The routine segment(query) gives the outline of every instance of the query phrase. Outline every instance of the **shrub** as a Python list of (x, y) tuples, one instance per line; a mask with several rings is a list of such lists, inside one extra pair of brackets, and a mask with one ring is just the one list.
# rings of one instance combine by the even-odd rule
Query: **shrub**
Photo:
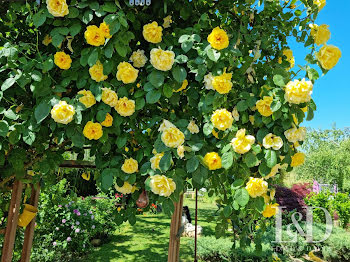
[(64, 179), (55, 185), (47, 188), (40, 194), (40, 200), (39, 211), (37, 217), (37, 224), (35, 232), (36, 236), (34, 240), (31, 261), (38, 261), (42, 262), (49, 261), (70, 261), (75, 257), (80, 256), (89, 251), (92, 246), (90, 242), (95, 237), (106, 239), (108, 232), (114, 232), (116, 225), (113, 219), (113, 212), (115, 212), (115, 201), (108, 198), (104, 195), (105, 198), (95, 200), (90, 197), (85, 199), (78, 198), (73, 194), (68, 196), (69, 187), (67, 181)]
[(304, 198), (312, 192), (310, 183), (299, 183), (297, 184), (293, 184), (291, 190), (299, 195)]
[[(306, 204), (316, 207), (322, 207), (328, 210), (332, 214), (336, 213), (340, 220), (343, 227), (347, 227), (350, 221), (350, 197), (345, 193), (338, 193), (336, 194), (328, 192), (321, 192), (318, 194), (312, 194), (305, 198)], [(319, 209), (313, 209), (314, 220), (317, 222), (325, 222), (325, 215), (323, 211)]]
[(281, 206), (285, 207), (285, 210), (289, 211), (293, 211), (296, 210), (302, 214), (304, 218), (305, 216), (305, 209), (304, 209), (306, 206), (303, 197), (297, 193), (288, 188), (280, 186), (276, 186), (276, 195), (275, 193), (276, 202)]

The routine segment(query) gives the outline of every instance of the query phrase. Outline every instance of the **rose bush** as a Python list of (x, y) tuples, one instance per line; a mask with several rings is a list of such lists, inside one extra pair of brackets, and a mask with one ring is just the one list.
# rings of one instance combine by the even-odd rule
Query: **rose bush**
[[(0, 51), (1, 76), (0, 107), (0, 163), (3, 177), (26, 178), (28, 168), (35, 170), (34, 182), (43, 179), (49, 180), (60, 163), (63, 151), (73, 151), (81, 160), (88, 153), (101, 171), (95, 182), (105, 191), (114, 185), (117, 190), (131, 197), (121, 212), (119, 222), (128, 220), (133, 224), (136, 220), (135, 202), (144, 188), (149, 192), (151, 203), (161, 202), (166, 213), (171, 214), (174, 209), (173, 201), (177, 201), (189, 182), (195, 188), (207, 187), (210, 195), (216, 194), (222, 207), (217, 219), (216, 236), (222, 235), (231, 220), (245, 244), (249, 242), (249, 224), (255, 219), (272, 215), (273, 194), (270, 187), (280, 167), (285, 165), (288, 171), (302, 163), (304, 156), (296, 150), (304, 138), (298, 126), (304, 119), (311, 120), (316, 109), (312, 97), (313, 85), (319, 77), (317, 63), (324, 73), (335, 66), (342, 54), (338, 48), (326, 44), (328, 34), (311, 32), (310, 24), (314, 24), (317, 14), (325, 6), (325, 1), (300, 0), (284, 1), (220, 0), (177, 1), (173, 0), (155, 1), (148, 7), (132, 7), (122, 1), (72, 0), (48, 0), (24, 4), (12, 2), (1, 25), (1, 43), (3, 47)], [(304, 62), (295, 60), (287, 42), (287, 36), (292, 36), (311, 50)], [(303, 64), (299, 71), (294, 70), (294, 63)], [(316, 53), (320, 41), (325, 45)]]

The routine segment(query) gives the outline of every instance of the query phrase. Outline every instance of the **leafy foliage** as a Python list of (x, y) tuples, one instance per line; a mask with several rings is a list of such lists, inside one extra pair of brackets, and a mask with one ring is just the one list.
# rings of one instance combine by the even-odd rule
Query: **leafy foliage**
[[(151, 6), (140, 9), (130, 7), (126, 1), (71, 0), (69, 4), (69, 14), (63, 18), (52, 17), (45, 4), (32, 1), (25, 4), (11, 2), (8, 10), (1, 22), (0, 79), (2, 83), (0, 95), (0, 162), (3, 178), (27, 179), (27, 169), (33, 169), (37, 175), (29, 179), (34, 183), (43, 179), (49, 183), (55, 181), (55, 171), (63, 159), (62, 154), (66, 151), (74, 152), (79, 160), (88, 157), (93, 158), (100, 173), (95, 179), (98, 186), (105, 192), (114, 184), (120, 186), (127, 182), (140, 189), (128, 197), (127, 208), (116, 217), (117, 224), (128, 221), (133, 225), (136, 221), (136, 210), (134, 204), (142, 189), (150, 190), (150, 176), (162, 173), (176, 182), (176, 191), (168, 198), (150, 193), (150, 201), (162, 203), (164, 212), (171, 215), (174, 205), (189, 184), (195, 188), (207, 186), (211, 195), (217, 194), (221, 209), (217, 218), (216, 237), (222, 236), (228, 226), (227, 218), (231, 218), (239, 235), (243, 236), (242, 244), (249, 245), (253, 240), (247, 236), (250, 231), (249, 224), (260, 217), (264, 206), (263, 197), (251, 198), (244, 186), (252, 174), (266, 174), (277, 164), (289, 164), (296, 149), (284, 136), (284, 131), (293, 126), (293, 114), (302, 120), (306, 114), (300, 109), (309, 106), (307, 120), (311, 120), (316, 107), (313, 101), (299, 104), (291, 104), (286, 101), (284, 87), (290, 80), (304, 76), (314, 82), (317, 78), (313, 57), (315, 46), (309, 34), (309, 23), (313, 23), (318, 13), (317, 7), (310, 1), (302, 0), (296, 9), (287, 1), (250, 1), (242, 0), (154, 1)], [(171, 71), (158, 71), (149, 64), (140, 69), (137, 84), (123, 84), (114, 77), (119, 63), (128, 60), (132, 52), (141, 47), (147, 56), (157, 46), (175, 52), (176, 60)], [(252, 152), (245, 156), (235, 153), (230, 144), (237, 130), (244, 128), (261, 143), (265, 135), (271, 132), (283, 139), (284, 145), (280, 150), (266, 149), (254, 144)], [(172, 122), (185, 134), (185, 157), (180, 159), (175, 148), (166, 147), (159, 135), (158, 128), (164, 118)], [(136, 101), (135, 113), (128, 117), (123, 117), (101, 102), (102, 86), (117, 91), (118, 97), (126, 97)], [(296, 72), (288, 70), (291, 64), (284, 59), (283, 50), (288, 48), (287, 39), (291, 36), (306, 46), (311, 46), (306, 65)], [(218, 131), (217, 138), (211, 134), (214, 128), (209, 118), (216, 109), (226, 108), (232, 111), (235, 105), (240, 116), (233, 126), (225, 131)], [(156, 45), (146, 42), (142, 35), (143, 26), (159, 18), (164, 18), (169, 15), (173, 16), (170, 28), (164, 28), (162, 42)], [(204, 77), (210, 72), (216, 77), (226, 70), (232, 73), (233, 89), (226, 95), (202, 88)], [(83, 38), (87, 25), (98, 25), (104, 21), (109, 25), (111, 37), (101, 47), (89, 46)], [(103, 136), (98, 140), (88, 140), (83, 137), (83, 128), (88, 121), (100, 121), (109, 112), (114, 118), (112, 127), (103, 129)], [(50, 116), (50, 111), (61, 99), (75, 108), (74, 120), (67, 125), (58, 124)], [(206, 38), (216, 26), (221, 26), (229, 35), (229, 46), (222, 50), (214, 50)], [(210, 172), (203, 162), (203, 156), (213, 150), (223, 156), (223, 168)], [(255, 108), (256, 101), (265, 96), (273, 96), (272, 115), (264, 118)], [(72, 65), (68, 70), (60, 70), (54, 63), (54, 54), (60, 50), (70, 54)], [(89, 75), (89, 68), (99, 60), (103, 65), (103, 72), (109, 79), (98, 84)], [(78, 91), (84, 88), (91, 91), (98, 103), (87, 109), (79, 101)], [(128, 174), (121, 171), (123, 160), (131, 157), (137, 160), (141, 173)], [(153, 170), (150, 161), (154, 147), (159, 152), (166, 153), (159, 169)], [(194, 118), (201, 131), (193, 134), (186, 127)], [(186, 78), (189, 84), (185, 90), (176, 93)], [(53, 40), (48, 46), (42, 43), (46, 36)]]

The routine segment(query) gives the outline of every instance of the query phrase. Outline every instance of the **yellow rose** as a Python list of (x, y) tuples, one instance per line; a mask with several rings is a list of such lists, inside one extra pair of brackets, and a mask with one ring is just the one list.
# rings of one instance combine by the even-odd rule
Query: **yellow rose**
[(168, 16), (164, 18), (163, 19), (164, 23), (163, 21), (163, 28), (169, 28), (171, 23), (173, 22), (171, 18), (173, 17), (169, 15), (170, 16)]
[(245, 135), (246, 131), (245, 129), (241, 129), (237, 131), (236, 136), (236, 137), (232, 139), (231, 144), (235, 152), (239, 153), (240, 154), (244, 154), (248, 152), (251, 148), (252, 145), (254, 144), (255, 140), (254, 136), (249, 135)]
[(160, 48), (153, 48), (150, 53), (150, 61), (154, 68), (155, 68), (161, 71), (166, 71), (171, 70), (175, 60), (175, 53), (172, 51), (165, 51)]
[(159, 163), (161, 159), (164, 155), (164, 153), (156, 153), (155, 156), (153, 156), (150, 160), (151, 164), (151, 168), (154, 170), (159, 169), (160, 171), (159, 164)]
[(90, 140), (97, 140), (101, 138), (103, 134), (103, 132), (102, 127), (100, 123), (95, 123), (91, 121), (88, 121), (85, 126), (83, 130), (83, 132), (84, 136)]
[(316, 54), (316, 56), (321, 65), (324, 69), (329, 70), (333, 68), (338, 62), (342, 54), (339, 48), (335, 46), (331, 45), (324, 45)]
[(52, 37), (51, 36), (47, 34), (47, 36), (46, 34), (42, 42), (42, 43), (47, 46), (52, 42)]
[(54, 56), (54, 63), (61, 69), (68, 70), (71, 66), (72, 61), (69, 55), (64, 52), (60, 51), (62, 52), (56, 52)]
[(273, 101), (273, 98), (268, 96), (264, 96), (262, 100), (258, 100), (256, 103), (256, 107), (259, 113), (263, 116), (267, 117), (272, 115), (273, 113), (271, 109), (271, 105)]
[(180, 88), (176, 90), (172, 90), (175, 92), (179, 92), (185, 89), (186, 89), (186, 88), (188, 85), (188, 81), (189, 80), (185, 79), (182, 84)]
[(131, 116), (135, 111), (135, 102), (134, 100), (130, 100), (126, 97), (122, 97), (124, 98), (119, 99), (116, 104), (115, 109), (120, 115), (125, 117), (127, 116)]
[(205, 87), (208, 90), (214, 90), (213, 83), (212, 85), (214, 77), (212, 74), (213, 73), (210, 73), (204, 76), (204, 81), (203, 79)]
[(53, 107), (51, 111), (51, 116), (54, 120), (55, 122), (63, 124), (67, 124), (71, 122), (73, 119), (75, 112), (75, 110), (73, 106), (66, 103), (68, 102), (65, 101), (61, 101)]
[(199, 133), (199, 128), (196, 124), (195, 121), (191, 120), (187, 127), (187, 128), (190, 132), (191, 134), (195, 134)]
[(123, 172), (124, 172), (128, 174), (132, 174), (133, 173), (138, 172), (138, 163), (135, 159), (131, 158), (130, 159), (126, 159), (123, 164), (121, 168)]
[(232, 112), (232, 115), (235, 121), (239, 121), (240, 116), (238, 111), (236, 107), (235, 106)]
[(115, 185), (115, 189), (119, 192), (123, 194), (128, 194), (135, 193), (133, 192), (137, 189), (135, 188), (137, 187), (133, 186), (127, 182), (124, 182), (123, 186), (121, 187), (119, 187), (116, 183)]
[(151, 176), (150, 182), (150, 186), (153, 193), (161, 196), (168, 197), (175, 191), (176, 187), (174, 180), (163, 175), (153, 175), (155, 176)]
[(212, 114), (211, 119), (212, 124), (213, 122), (214, 127), (222, 131), (232, 127), (233, 119), (232, 115), (228, 110), (224, 109), (218, 109)]
[(222, 163), (221, 158), (218, 153), (214, 152), (209, 152), (211, 153), (207, 153), (204, 158), (204, 162), (205, 162), (209, 170), (213, 170), (220, 169), (222, 167)]
[(307, 131), (308, 130), (304, 127), (302, 127), (298, 128), (294, 127), (290, 129), (289, 129), (284, 132), (284, 134), (289, 142), (294, 143), (304, 141), (306, 137)]
[(329, 29), (328, 30), (329, 26), (325, 24), (319, 26), (316, 24), (312, 24), (310, 25), (311, 31), (311, 33), (310, 33), (314, 40), (315, 44), (319, 45), (326, 44), (326, 42), (330, 39), (331, 35), (331, 33)]
[(104, 22), (100, 24), (99, 28), (103, 33), (104, 37), (109, 39), (109, 38), (113, 37), (110, 34), (110, 30), (109, 25)]
[(84, 35), (86, 40), (88, 44), (95, 46), (99, 46), (104, 45), (105, 41), (105, 31), (104, 33), (101, 29), (94, 25), (91, 25), (87, 27), (85, 32)]
[(177, 153), (181, 160), (184, 156), (185, 148), (183, 145), (179, 145), (181, 146), (177, 147)]
[(159, 132), (163, 132), (165, 130), (170, 127), (177, 127), (169, 121), (165, 119), (164, 119), (158, 130)]
[(314, 0), (313, 3), (315, 6), (316, 4), (320, 12), (322, 9), (323, 9), (326, 4), (326, 0)]
[(313, 85), (311, 81), (305, 81), (305, 79), (301, 80), (297, 80), (291, 81), (286, 85), (285, 92), (285, 99), (290, 103), (294, 104), (298, 104), (308, 102), (311, 100), (311, 96), (313, 89)]
[(227, 33), (222, 29), (218, 27), (215, 27), (210, 34), (207, 39), (213, 49), (221, 50), (228, 47), (229, 43), (229, 41)]
[(176, 148), (184, 143), (184, 139), (185, 137), (183, 133), (176, 127), (171, 127), (164, 130), (161, 136), (161, 139), (162, 141), (167, 147)]
[[(295, 63), (295, 59), (293, 55), (293, 51), (289, 49), (284, 49), (283, 51), (283, 55), (286, 56), (287, 59), (285, 60), (288, 61), (290, 64), (290, 68), (289, 66), (288, 70), (294, 67)], [(282, 58), (280, 57), (278, 61), (281, 65), (282, 61)]]
[(297, 152), (299, 153), (294, 154), (292, 157), (291, 167), (296, 167), (302, 165), (305, 161), (305, 154), (301, 152)]
[(232, 89), (233, 83), (231, 82), (232, 74), (233, 73), (228, 73), (224, 72), (223, 74), (219, 76), (215, 76), (212, 81), (212, 85), (215, 90), (221, 94), (227, 94)]
[(69, 13), (68, 4), (67, 6), (66, 0), (46, 0), (47, 8), (49, 13), (53, 15), (55, 17), (63, 17)]
[(274, 134), (270, 133), (264, 137), (263, 141), (263, 145), (266, 149), (273, 148), (275, 150), (279, 150), (283, 145), (283, 141), (281, 137), (273, 135)]
[(158, 23), (154, 21), (154, 22), (147, 24), (143, 26), (143, 35), (145, 40), (151, 43), (160, 43), (162, 40), (162, 27), (158, 26)]
[(277, 214), (279, 204), (277, 203), (273, 204), (268, 204), (266, 205), (264, 210), (262, 214), (264, 217), (269, 218), (276, 215), (276, 212)]
[(100, 82), (105, 80), (109, 77), (103, 74), (103, 66), (101, 62), (99, 61), (97, 61), (96, 64), (89, 68), (89, 73), (92, 79), (96, 81), (96, 82)]
[(83, 104), (84, 104), (86, 108), (89, 108), (95, 104), (96, 104), (96, 100), (94, 96), (91, 91), (85, 89), (78, 92), (79, 95), (84, 95), (78, 99)]
[(261, 196), (262, 196), (267, 193), (268, 187), (268, 183), (261, 178), (256, 178), (250, 177), (250, 180), (248, 181), (246, 185), (246, 189), (251, 197), (254, 198)]
[(117, 74), (117, 80), (121, 81), (125, 84), (128, 84), (133, 83), (136, 81), (138, 74), (139, 70), (135, 69), (132, 65), (127, 62), (120, 62), (117, 68), (118, 69)]
[(138, 49), (138, 50), (133, 52), (130, 58), (130, 61), (133, 62), (133, 66), (139, 68), (144, 67), (148, 59), (147, 58), (144, 53), (144, 50), (142, 50)]
[(108, 113), (107, 113), (104, 121), (102, 122), (101, 123), (102, 126), (107, 127), (111, 127), (113, 123), (113, 117)]
[(102, 88), (102, 96), (101, 98), (103, 102), (111, 107), (115, 107), (116, 106), (118, 101), (118, 97), (115, 91), (112, 90), (108, 88)]

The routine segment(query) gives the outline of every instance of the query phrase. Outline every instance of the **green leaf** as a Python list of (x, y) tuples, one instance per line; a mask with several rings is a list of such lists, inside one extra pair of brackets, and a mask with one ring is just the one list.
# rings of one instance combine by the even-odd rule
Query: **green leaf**
[(170, 98), (173, 94), (173, 90), (172, 86), (166, 83), (163, 87), (163, 93), (165, 97)]
[(34, 112), (35, 118), (37, 121), (37, 123), (41, 123), (49, 114), (51, 109), (51, 106), (50, 101), (46, 100), (44, 100), (36, 107)]
[(103, 11), (113, 13), (117, 11), (117, 7), (115, 3), (113, 2), (105, 2), (103, 6), (102, 7)]
[(184, 67), (178, 66), (177, 66), (172, 70), (172, 74), (174, 78), (178, 83), (182, 83), (186, 78), (187, 77), (187, 73)]
[(232, 166), (233, 162), (233, 153), (229, 151), (229, 152), (224, 153), (222, 156), (222, 166), (223, 168), (228, 169)]
[(225, 206), (225, 209), (224, 207), (223, 213), (226, 218), (230, 217), (230, 216), (232, 212), (232, 210), (231, 206)]
[(65, 38), (63, 35), (59, 34), (55, 34), (52, 38), (52, 44), (56, 47), (58, 47), (62, 42)]
[(208, 176), (208, 170), (204, 166), (200, 165), (195, 172), (192, 173), (192, 178), (193, 186), (198, 189), (200, 189), (204, 184)]
[(146, 104), (144, 98), (140, 97), (141, 98), (137, 98), (135, 104), (136, 102), (135, 109), (135, 110), (139, 110), (143, 108), (145, 105)]
[(85, 138), (82, 134), (76, 133), (71, 139), (74, 145), (75, 146), (79, 148), (83, 148), (85, 142)]
[(315, 69), (311, 68), (310, 67), (307, 71), (308, 77), (310, 80), (315, 81), (319, 78), (319, 74)]
[(258, 210), (256, 211), (263, 212), (265, 207), (265, 202), (263, 197), (259, 197), (257, 198), (256, 198), (254, 203), (255, 207)]
[(36, 136), (36, 134), (35, 133), (30, 131), (27, 129), (26, 129), (23, 134), (23, 140), (26, 144), (31, 145), (34, 143)]
[(20, 139), (21, 137), (21, 133), (16, 129), (12, 131), (11, 131), (9, 135), (9, 142), (13, 145), (17, 143)]
[(101, 185), (103, 190), (106, 191), (113, 185), (113, 174), (116, 173), (116, 170), (111, 168), (107, 168), (109, 169), (104, 169), (101, 174)]
[(81, 29), (81, 24), (79, 22), (75, 22), (74, 24), (69, 27), (70, 35), (73, 37), (79, 33)]
[(242, 188), (238, 189), (235, 193), (235, 194), (234, 198), (237, 203), (241, 206), (242, 206), (242, 207), (247, 205), (249, 201), (249, 195), (248, 191), (245, 188)]
[(280, 101), (278, 101), (274, 100), (271, 104), (270, 109), (271, 107), (272, 112), (274, 112), (278, 111), (281, 107), (282, 105)]
[(127, 137), (125, 136), (119, 136), (117, 139), (116, 144), (117, 142), (117, 147), (120, 149), (125, 146), (125, 145), (127, 141)]
[(254, 154), (250, 152), (251, 153), (247, 153), (244, 157), (244, 161), (249, 168), (253, 167), (257, 165), (259, 160), (258, 159), (255, 154)]
[(199, 164), (199, 161), (197, 157), (195, 156), (194, 156), (188, 160), (186, 164), (186, 169), (188, 173), (191, 173), (198, 169)]
[(284, 77), (281, 75), (274, 75), (273, 80), (274, 84), (281, 87), (284, 87), (286, 84)]
[(232, 184), (232, 188), (235, 189), (239, 188), (240, 187), (244, 184), (244, 181), (242, 179), (239, 179), (235, 180)]
[(186, 53), (191, 49), (193, 45), (193, 41), (186, 41), (182, 43), (181, 46), (182, 50)]
[(210, 47), (207, 51), (207, 55), (209, 59), (215, 62), (217, 62), (219, 59), (221, 55), (221, 53), (211, 48)]
[(188, 35), (184, 35), (180, 36), (180, 37), (178, 41), (180, 43), (184, 43), (184, 42), (189, 40), (190, 38), (190, 36)]
[(246, 101), (244, 100), (242, 100), (238, 102), (236, 106), (237, 110), (237, 111), (241, 112), (246, 110), (248, 109), (248, 105)]
[(265, 157), (267, 165), (267, 166), (271, 168), (277, 164), (277, 156), (275, 151), (273, 150), (267, 150), (265, 153)]
[(152, 104), (153, 104), (159, 101), (159, 100), (161, 96), (161, 92), (158, 90), (152, 90), (146, 94), (146, 99), (147, 103)]
[(9, 77), (11, 78), (6, 79), (1, 86), (1, 90), (4, 91), (10, 88), (16, 81), (17, 80), (13, 77)]
[(171, 154), (170, 152), (166, 152), (162, 158), (161, 159), (159, 163), (159, 166), (162, 172), (165, 172), (170, 168), (172, 159)]
[(203, 132), (206, 136), (210, 136), (208, 135), (212, 134), (213, 129), (214, 127), (212, 123), (211, 122), (207, 122), (209, 123), (204, 124), (203, 128)]
[(9, 132), (9, 127), (7, 122), (3, 120), (0, 120), (0, 136), (5, 137), (6, 137), (8, 132)]
[(175, 208), (173, 202), (170, 198), (168, 198), (163, 201), (162, 206), (164, 213), (170, 216), (174, 211)]
[(93, 18), (93, 14), (92, 10), (86, 10), (84, 13), (84, 14), (82, 18), (83, 23), (88, 24)]
[(148, 78), (151, 83), (154, 87), (159, 87), (163, 85), (164, 81), (164, 77), (163, 73), (157, 70), (154, 70), (150, 73), (152, 74), (149, 74)]
[(263, 177), (268, 175), (271, 171), (271, 168), (268, 167), (265, 161), (261, 161), (263, 162), (259, 165), (259, 172)]
[(37, 13), (33, 15), (33, 22), (35, 27), (39, 27), (45, 23), (46, 19), (46, 15), (44, 11), (42, 10), (44, 9), (41, 10)]
[(96, 47), (91, 53), (88, 59), (88, 63), (90, 67), (96, 64), (96, 63), (98, 59), (98, 50)]

